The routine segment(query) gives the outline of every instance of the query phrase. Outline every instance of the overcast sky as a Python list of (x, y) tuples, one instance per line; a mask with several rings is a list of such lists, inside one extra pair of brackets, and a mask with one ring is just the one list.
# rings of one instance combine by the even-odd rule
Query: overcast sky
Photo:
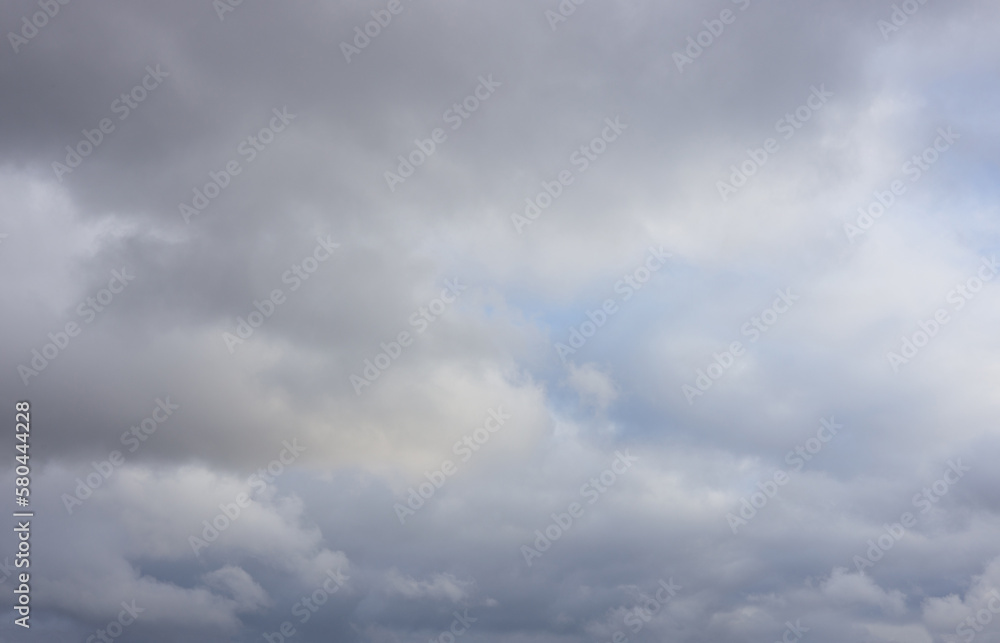
[[(30, 401), (31, 630), (0, 619), (0, 641), (246, 642), (673, 643), (1000, 642), (1000, 279), (999, 4), (991, 1), (592, 0), (388, 1), (3, 2), (0, 121), (0, 387), (6, 434), (3, 488), (15, 488), (15, 402)], [(13, 605), (14, 518), (7, 513), (0, 587)]]

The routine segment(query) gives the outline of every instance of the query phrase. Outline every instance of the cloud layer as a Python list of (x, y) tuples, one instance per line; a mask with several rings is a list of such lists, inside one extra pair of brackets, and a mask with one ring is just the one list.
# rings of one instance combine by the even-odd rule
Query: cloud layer
[[(1000, 641), (1000, 560), (998, 295), (997, 120), (998, 6), (985, 0), (943, 3), (697, 2), (312, 3), (142, 2), (105, 6), (9, 2), (0, 11), (8, 42), (0, 67), (8, 98), (0, 103), (0, 249), (2, 409), (30, 400), (32, 641), (87, 640), (102, 630), (142, 641), (515, 641), (912, 642)], [(29, 633), (6, 619), (0, 639), (28, 641)], [(0, 586), (15, 587), (12, 536)], [(2, 469), (15, 489), (15, 462)]]

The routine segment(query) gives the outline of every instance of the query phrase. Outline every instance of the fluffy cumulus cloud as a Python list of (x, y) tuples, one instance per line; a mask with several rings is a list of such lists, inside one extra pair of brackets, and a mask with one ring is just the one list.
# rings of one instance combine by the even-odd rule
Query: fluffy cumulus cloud
[(500, 642), (639, 641), (943, 643), (1000, 642), (1000, 476), (1000, 338), (997, 87), (1000, 7), (987, 0), (875, 2), (646, 1), (236, 3), (229, 0), (106, 4), (20, 0), (4, 4), (0, 145), (0, 399), (8, 427), (3, 482), (32, 515), (3, 517), (0, 587), (24, 607), (0, 622), (0, 640)]

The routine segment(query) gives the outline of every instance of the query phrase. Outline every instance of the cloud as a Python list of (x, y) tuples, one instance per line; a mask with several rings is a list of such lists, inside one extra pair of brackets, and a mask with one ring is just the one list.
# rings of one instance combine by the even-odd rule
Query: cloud
[(594, 405), (599, 411), (603, 411), (618, 397), (618, 391), (610, 377), (598, 370), (594, 364), (585, 364), (579, 367), (574, 364), (569, 364), (568, 383), (578, 394), (584, 403)]
[(471, 581), (462, 581), (449, 574), (436, 574), (426, 581), (420, 581), (400, 574), (395, 570), (390, 570), (387, 580), (389, 593), (394, 593), (412, 599), (422, 598), (450, 600), (456, 604), (468, 597)]
[[(185, 1), (113, 7), (68, 3), (53, 16), (31, 3), (6, 3), (0, 17), (21, 42), (0, 59), (8, 99), (0, 103), (0, 334), (0, 408), (31, 404), (30, 473), (33, 626), (44, 640), (86, 640), (134, 599), (144, 610), (128, 635), (147, 641), (257, 641), (288, 623), (296, 642), (438, 639), (466, 608), (473, 619), (466, 638), (550, 643), (615, 635), (681, 642), (778, 640), (800, 620), (809, 641), (953, 641), (997, 585), (999, 360), (997, 282), (980, 272), (1000, 251), (997, 198), (996, 74), (1000, 60), (996, 2), (924, 3), (885, 38), (892, 2), (575, 2), (226, 4)], [(864, 575), (851, 560), (906, 511), (917, 521)], [(665, 577), (685, 589), (636, 633), (627, 619)], [(617, 307), (565, 365), (554, 347), (611, 300)], [(529, 569), (520, 548), (567, 515), (572, 502), (584, 509)], [(958, 457), (970, 470), (924, 511), (919, 499)], [(831, 441), (816, 442), (821, 418), (844, 425)], [(625, 451), (639, 459), (626, 473), (605, 473)], [(136, 276), (122, 292), (110, 292), (113, 270)], [(13, 557), (0, 563), (0, 585), (14, 584)], [(407, 501), (421, 506), (402, 525), (394, 507)], [(142, 86), (148, 67), (166, 72), (155, 89)], [(901, 365), (890, 361), (908, 342), (922, 345)], [(778, 315), (777, 291), (793, 293), (794, 305)], [(754, 513), (734, 534), (727, 514)], [(646, 257), (663, 251), (671, 260), (653, 271)], [(17, 641), (24, 633), (5, 623), (0, 638)], [(162, 422), (156, 410), (167, 399), (178, 407)], [(958, 135), (944, 150), (936, 139), (950, 127)], [(17, 460), (0, 471), (15, 489)], [(320, 260), (319, 238), (339, 245)], [(723, 199), (718, 182), (741, 183)], [(511, 215), (531, 217), (519, 235)], [(385, 173), (409, 174), (389, 189)]]
[(207, 587), (218, 591), (227, 593), (238, 603), (240, 611), (252, 611), (269, 604), (269, 600), (265, 591), (247, 572), (237, 566), (227, 565), (202, 576), (202, 580)]

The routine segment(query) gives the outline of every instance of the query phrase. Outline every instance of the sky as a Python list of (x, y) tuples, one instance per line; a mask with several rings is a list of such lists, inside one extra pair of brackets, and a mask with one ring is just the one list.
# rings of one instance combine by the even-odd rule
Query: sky
[(914, 643), (1000, 643), (1000, 336), (999, 40), (1000, 5), (992, 1), (552, 0), (467, 3), (402, 0), (102, 2), (13, 0), (0, 6), (0, 81), (0, 407), (8, 430), (0, 478), (13, 496), (2, 520), (0, 641), (460, 643)]

